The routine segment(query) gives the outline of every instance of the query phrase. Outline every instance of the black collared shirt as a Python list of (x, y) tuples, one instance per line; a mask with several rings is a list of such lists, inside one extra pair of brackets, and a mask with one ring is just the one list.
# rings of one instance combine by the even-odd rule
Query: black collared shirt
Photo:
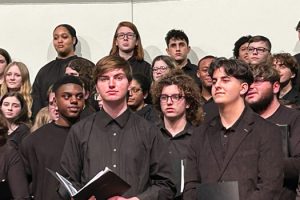
[(128, 59), (128, 61), (130, 64), (132, 69), (132, 73), (135, 74), (141, 74), (145, 76), (150, 80), (151, 80), (151, 65), (147, 62), (144, 60), (138, 60), (134, 57), (136, 56), (132, 56), (132, 57)]
[(182, 70), (185, 71), (183, 72), (193, 78), (195, 81), (199, 86), (199, 87), (201, 86), (201, 82), (199, 78), (198, 79), (197, 74), (198, 66), (191, 63), (189, 59), (188, 58), (187, 63), (183, 68), (182, 66)]
[(65, 147), (62, 155), (61, 166), (65, 174), (74, 185), (79, 188), (84, 185), (100, 171), (108, 167), (131, 185), (131, 187), (124, 195), (124, 197), (131, 197), (136, 196), (141, 199), (153, 200), (158, 199), (170, 199), (174, 196), (175, 189), (171, 167), (166, 145), (158, 129), (146, 120), (127, 109), (127, 110), (118, 117), (114, 119), (107, 114), (104, 109), (86, 118), (73, 126), (66, 141)]

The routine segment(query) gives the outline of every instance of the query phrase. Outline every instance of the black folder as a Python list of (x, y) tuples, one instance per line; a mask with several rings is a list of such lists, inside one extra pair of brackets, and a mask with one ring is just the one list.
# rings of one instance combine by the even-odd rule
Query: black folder
[(239, 196), (238, 183), (237, 181), (231, 181), (227, 182), (209, 183), (204, 183), (199, 186), (198, 191), (198, 200), (239, 200)]

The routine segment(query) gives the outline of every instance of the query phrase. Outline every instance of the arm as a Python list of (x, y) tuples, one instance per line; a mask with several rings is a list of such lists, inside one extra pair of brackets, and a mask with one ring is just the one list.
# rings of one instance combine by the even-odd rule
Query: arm
[(275, 126), (265, 127), (264, 128), (265, 131), (262, 133), (259, 146), (258, 169), (258, 178), (259, 178), (257, 186), (257, 190), (254, 191), (248, 200), (259, 200), (272, 199), (278, 196), (282, 188), (283, 182), (283, 160), (282, 143), (281, 136), (279, 128)]
[(32, 93), (31, 93), (33, 101), (32, 108), (32, 117), (34, 118), (38, 112), (42, 107), (42, 102), (41, 102), (43, 98), (42, 97), (40, 83), (41, 71), (39, 71), (32, 86)]
[(28, 184), (23, 164), (19, 154), (16, 149), (12, 149), (12, 153), (10, 155), (7, 178), (8, 178), (9, 186), (14, 200), (29, 200), (30, 198), (28, 188)]
[(156, 127), (152, 127), (149, 131), (149, 133), (155, 133), (151, 141), (152, 147), (151, 145), (150, 160), (150, 180), (152, 184), (142, 193), (136, 196), (139, 199), (144, 200), (167, 199), (172, 199), (176, 192), (176, 187), (173, 180), (172, 168), (170, 164), (170, 158), (168, 152), (168, 147), (164, 142), (160, 132)]

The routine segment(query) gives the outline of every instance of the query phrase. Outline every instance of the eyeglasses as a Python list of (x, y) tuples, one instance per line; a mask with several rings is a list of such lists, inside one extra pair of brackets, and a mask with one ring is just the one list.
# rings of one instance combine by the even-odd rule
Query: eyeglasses
[(129, 89), (128, 90), (128, 91), (134, 93), (135, 94), (143, 90), (141, 88), (137, 88), (133, 87)]
[(162, 66), (158, 67), (153, 67), (152, 70), (154, 72), (159, 72), (157, 71), (164, 72), (169, 68), (166, 66)]
[(182, 99), (184, 96), (179, 94), (175, 94), (169, 95), (163, 94), (160, 96), (160, 100), (163, 104), (164, 103), (168, 102), (169, 97), (173, 103), (175, 103)]
[(116, 35), (117, 39), (125, 39), (123, 38), (127, 37), (127, 39), (132, 39), (137, 36), (136, 35), (135, 33), (129, 33), (131, 32), (127, 33), (119, 33)]
[(262, 47), (255, 48), (253, 47), (249, 47), (248, 50), (249, 53), (254, 53), (255, 51), (259, 54), (262, 54), (267, 51), (269, 52), (270, 50), (266, 48)]

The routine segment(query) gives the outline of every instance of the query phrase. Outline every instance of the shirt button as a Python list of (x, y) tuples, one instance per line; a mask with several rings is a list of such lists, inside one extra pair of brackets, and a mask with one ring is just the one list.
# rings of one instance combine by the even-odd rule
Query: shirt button
[(172, 154), (171, 150), (170, 152), (169, 150), (169, 154)]
[(118, 150), (114, 149), (112, 150), (115, 152)]
[(114, 163), (113, 167), (116, 168), (116, 165)]
[(228, 135), (224, 134), (224, 137), (227, 138), (227, 136)]
[(113, 136), (116, 136), (117, 134), (118, 133), (113, 133)]

